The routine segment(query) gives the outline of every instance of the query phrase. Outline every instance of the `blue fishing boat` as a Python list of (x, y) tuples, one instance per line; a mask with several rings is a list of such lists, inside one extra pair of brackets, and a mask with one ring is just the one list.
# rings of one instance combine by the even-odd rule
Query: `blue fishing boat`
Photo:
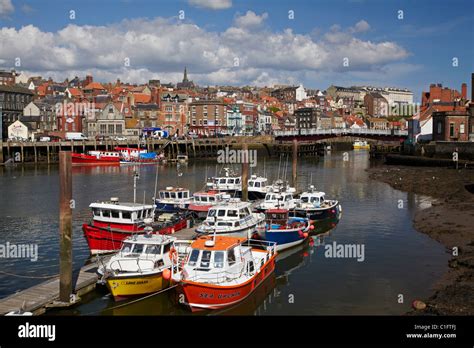
[(265, 230), (258, 232), (260, 238), (267, 241), (276, 242), (276, 246), (277, 250), (283, 250), (302, 244), (308, 237), (309, 233), (314, 227), (309, 219), (298, 217), (289, 217), (289, 211), (286, 209), (270, 209), (265, 212), (266, 220)]

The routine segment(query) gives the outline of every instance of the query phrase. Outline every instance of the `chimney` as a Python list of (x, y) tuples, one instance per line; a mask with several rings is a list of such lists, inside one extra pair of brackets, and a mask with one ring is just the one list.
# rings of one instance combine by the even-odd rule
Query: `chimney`
[(461, 90), (461, 96), (463, 100), (466, 100), (467, 98), (467, 85), (466, 83), (462, 83)]

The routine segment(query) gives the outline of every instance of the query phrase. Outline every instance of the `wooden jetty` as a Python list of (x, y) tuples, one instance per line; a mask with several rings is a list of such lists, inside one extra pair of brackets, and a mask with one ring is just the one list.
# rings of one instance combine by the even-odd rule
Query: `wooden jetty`
[[(49, 308), (54, 308), (59, 306), (55, 303), (60, 299), (59, 287), (59, 275), (32, 287), (18, 292), (0, 300), (0, 315), (4, 315), (10, 312), (15, 311), (30, 312), (34, 315), (41, 315)], [(94, 290), (99, 279), (97, 273), (98, 259), (94, 258), (87, 264), (80, 269), (74, 288), (74, 294), (79, 301), (81, 296)], [(181, 240), (191, 240), (195, 235), (195, 227), (179, 230), (172, 235)], [(110, 255), (100, 257), (101, 262), (106, 263), (111, 256)]]

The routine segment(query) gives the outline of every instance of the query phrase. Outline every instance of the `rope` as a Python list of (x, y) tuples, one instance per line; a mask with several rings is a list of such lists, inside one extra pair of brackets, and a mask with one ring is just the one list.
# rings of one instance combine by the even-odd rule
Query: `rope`
[[(178, 284), (176, 284), (172, 286), (146, 296), (138, 298), (138, 299), (116, 306), (104, 309), (106, 310), (104, 311), (108, 311), (116, 309), (130, 305), (154, 296), (162, 293), (178, 286)], [(95, 311), (87, 313), (83, 314), (80, 315), (89, 315), (101, 312), (99, 311)]]

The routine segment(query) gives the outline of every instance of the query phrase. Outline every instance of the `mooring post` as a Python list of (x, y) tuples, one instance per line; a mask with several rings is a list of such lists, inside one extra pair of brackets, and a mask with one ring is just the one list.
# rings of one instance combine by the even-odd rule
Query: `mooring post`
[(61, 151), (59, 155), (60, 196), (59, 198), (60, 210), (60, 218), (59, 220), (60, 234), (60, 301), (69, 303), (72, 292), (72, 205), (72, 190), (71, 151)]
[(36, 141), (34, 144), (34, 161), (36, 164), (38, 160), (37, 157), (37, 152)]
[(1, 137), (1, 133), (0, 136), (0, 163), (4, 163), (3, 148), (3, 139)]
[(242, 160), (242, 201), (248, 201), (248, 181), (249, 159), (248, 146), (245, 142), (242, 146), (243, 153)]
[(298, 148), (298, 144), (297, 139), (294, 139), (293, 142), (293, 147), (292, 166), (292, 183), (294, 188), (297, 189), (297, 164)]

